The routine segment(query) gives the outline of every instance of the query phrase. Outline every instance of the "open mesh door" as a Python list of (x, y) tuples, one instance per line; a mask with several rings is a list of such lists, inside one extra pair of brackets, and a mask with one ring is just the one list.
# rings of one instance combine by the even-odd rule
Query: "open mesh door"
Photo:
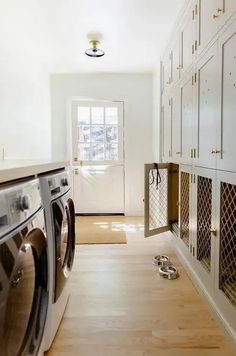
[(166, 164), (162, 163), (158, 164), (154, 163), (152, 164), (145, 164), (145, 198), (144, 202), (145, 206), (145, 237), (151, 236), (170, 230), (169, 217), (169, 213), (168, 209), (169, 205), (169, 178), (170, 164)]

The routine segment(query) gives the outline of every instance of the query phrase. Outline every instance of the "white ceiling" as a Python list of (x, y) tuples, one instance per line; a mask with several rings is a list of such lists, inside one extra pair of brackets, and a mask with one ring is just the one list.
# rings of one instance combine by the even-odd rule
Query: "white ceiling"
[[(162, 49), (172, 29), (178, 13), (185, 0), (20, 0), (0, 0), (1, 9), (0, 14), (0, 47), (5, 50), (5, 60), (13, 55), (23, 59), (36, 58), (46, 66), (52, 72), (151, 72), (157, 63)], [(96, 32), (102, 33), (101, 47), (107, 52), (104, 57), (95, 59), (85, 56), (84, 51), (89, 47), (87, 33)]]

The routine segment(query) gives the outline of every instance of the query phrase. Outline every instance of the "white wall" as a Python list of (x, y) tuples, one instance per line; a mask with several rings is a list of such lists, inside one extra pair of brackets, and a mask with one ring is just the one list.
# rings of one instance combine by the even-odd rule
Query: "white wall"
[(23, 63), (18, 60), (10, 60), (5, 63), (0, 63), (0, 156), (4, 147), (5, 153), (5, 159), (50, 159), (51, 155), (51, 133), (50, 110), (50, 89), (49, 76), (36, 63)]
[(68, 101), (73, 97), (89, 97), (94, 99), (115, 100), (124, 101), (125, 113), (125, 200), (126, 204), (125, 210), (127, 215), (143, 215), (144, 163), (153, 161), (153, 98), (152, 94), (153, 88), (152, 74), (60, 74), (51, 76), (52, 123), (52, 153), (54, 159), (65, 159), (67, 154), (66, 129), (67, 125), (66, 108)]
[[(44, 58), (46, 51), (45, 44), (46, 34), (48, 34), (47, 28), (43, 24), (43, 9), (39, 2), (27, 0), (23, 2), (12, 0), (4, 2), (0, 0), (1, 5), (0, 18), (0, 160), (2, 157), (2, 149), (5, 148), (6, 159), (48, 159), (51, 155), (51, 130), (50, 107), (50, 81), (49, 72), (45, 69)], [(29, 5), (33, 5), (32, 6), (29, 12)]]

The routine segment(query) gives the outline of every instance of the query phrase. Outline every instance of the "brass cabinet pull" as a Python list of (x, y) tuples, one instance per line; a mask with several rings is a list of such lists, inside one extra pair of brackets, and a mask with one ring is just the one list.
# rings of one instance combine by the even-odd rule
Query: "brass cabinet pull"
[(223, 12), (223, 9), (219, 8), (217, 10), (218, 13)]
[(213, 19), (217, 19), (219, 16), (220, 15), (213, 14)]
[(219, 154), (222, 152), (220, 150), (214, 149), (211, 151), (211, 154)]
[(180, 155), (181, 153), (181, 151), (177, 151), (176, 154)]
[(183, 68), (182, 65), (180, 65), (175, 69), (179, 70)]

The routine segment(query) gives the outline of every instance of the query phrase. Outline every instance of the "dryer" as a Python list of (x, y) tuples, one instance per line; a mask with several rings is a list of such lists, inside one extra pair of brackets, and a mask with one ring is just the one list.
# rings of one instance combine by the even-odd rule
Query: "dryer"
[(71, 190), (68, 172), (66, 170), (59, 172), (40, 177), (40, 181), (43, 203), (45, 208), (46, 226), (48, 241), (50, 270), (49, 287), (49, 303), (47, 319), (44, 335), (44, 339), (45, 351), (49, 349), (55, 336), (64, 313), (66, 307), (70, 292), (69, 280), (74, 260), (75, 246), (75, 215), (74, 204), (71, 195)]
[(26, 356), (30, 355), (34, 356), (39, 354), (46, 320), (49, 295), (48, 288), (48, 254), (44, 214), (40, 193), (39, 181), (37, 179), (31, 181), (0, 187), (0, 354), (10, 356)]

